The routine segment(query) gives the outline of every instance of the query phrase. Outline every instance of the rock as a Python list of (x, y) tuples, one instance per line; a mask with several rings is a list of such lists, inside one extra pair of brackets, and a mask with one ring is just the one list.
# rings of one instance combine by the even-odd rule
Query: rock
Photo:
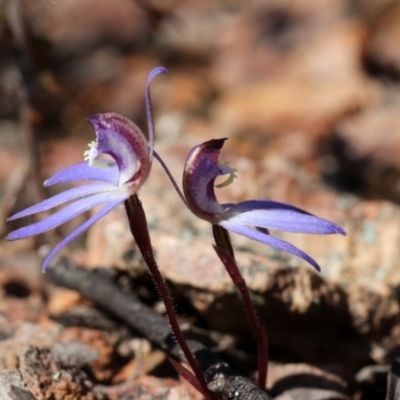
[(11, 370), (5, 369), (0, 371), (0, 400), (35, 400), (35, 397), (28, 391), (24, 389), (25, 386), (20, 374), (17, 370)]
[(369, 39), (366, 48), (366, 56), (370, 66), (371, 70), (395, 78), (400, 76), (400, 57), (397, 50), (397, 44), (400, 39), (400, 30), (399, 26), (400, 18), (400, 5), (396, 2), (391, 2), (387, 1), (386, 7), (381, 7), (380, 13), (375, 14)]
[(37, 399), (33, 396), (31, 392), (25, 390), (15, 386), (12, 386), (11, 389), (11, 395), (13, 399), (14, 400), (35, 400)]
[(376, 18), (385, 13), (391, 6), (396, 4), (397, 0), (355, 0), (352, 5), (354, 10), (359, 15), (361, 19), (367, 22), (371, 23), (376, 20)]
[[(192, 3), (183, 3), (178, 5), (174, 13), (176, 18), (169, 20), (164, 20), (160, 28), (160, 35), (157, 36), (157, 47), (159, 52), (164, 53), (170, 58), (172, 54), (183, 59), (204, 59), (208, 59), (215, 46), (215, 39), (219, 34), (221, 25), (228, 17), (226, 13), (218, 3), (202, 4), (202, 7)], [(200, 36), (203, 40), (198, 40)]]
[(58, 334), (57, 329), (46, 329), (34, 323), (22, 322), (11, 322), (4, 318), (4, 322), (8, 324), (10, 330), (0, 343), (0, 369), (13, 369), (18, 367), (19, 359), (19, 355), (23, 346), (33, 346), (40, 348), (51, 347), (56, 340)]
[(326, 135), (339, 118), (371, 103), (376, 96), (376, 92), (360, 71), (362, 46), (364, 35), (363, 28), (351, 22), (346, 22), (339, 25), (324, 27), (304, 44), (290, 54), (287, 67), (288, 73), (278, 77), (268, 77), (224, 93), (216, 102), (211, 111), (216, 124), (222, 134), (236, 135), (245, 132), (252, 132), (265, 137), (294, 132), (306, 133), (313, 136)]
[(50, 398), (57, 400), (74, 400), (78, 398), (84, 400), (103, 400), (106, 398), (95, 390), (94, 386), (89, 380), (85, 373), (74, 366), (62, 363), (53, 355), (49, 349), (39, 349), (33, 346), (27, 346), (21, 353), (19, 359), (19, 370), (23, 380), (27, 387), (38, 400), (44, 400)]
[(79, 51), (84, 47), (89, 48), (111, 38), (117, 43), (124, 45), (142, 40), (148, 31), (149, 25), (144, 12), (138, 5), (127, 0), (107, 1), (98, 4), (92, 0), (64, 2), (57, 1), (56, 5), (51, 5), (47, 2), (33, 4), (28, 1), (23, 1), (24, 16), (28, 22), (28, 28), (35, 36), (40, 37), (52, 43), (59, 56)]
[(63, 363), (68, 364), (72, 364), (78, 367), (82, 367), (98, 359), (100, 354), (95, 350), (90, 348), (86, 345), (78, 341), (74, 342), (71, 342), (65, 343), (56, 343), (52, 348), (52, 353)]
[(162, 379), (152, 376), (144, 376), (136, 380), (127, 381), (125, 383), (109, 387), (103, 389), (107, 396), (107, 400), (118, 400), (122, 398), (133, 398), (139, 400), (145, 400), (158, 398), (168, 400), (200, 400), (204, 397), (189, 385), (185, 382), (177, 382), (171, 379)]
[[(115, 373), (116, 361), (120, 358), (116, 346), (120, 337), (117, 332), (113, 333), (106, 333), (100, 330), (76, 326), (74, 327), (64, 328), (59, 337), (59, 342), (61, 342), (61, 347), (65, 347), (70, 350), (70, 354), (74, 362), (68, 364), (80, 369), (81, 363), (85, 362), (86, 368), (90, 370), (90, 374), (94, 377), (97, 382), (109, 382)], [(76, 343), (80, 343), (85, 352), (80, 355), (76, 353)], [(59, 346), (50, 348), (55, 355), (59, 352)], [(69, 359), (66, 354), (58, 361)]]
[(384, 198), (397, 201), (400, 199), (400, 187), (398, 183), (400, 175), (400, 164), (396, 150), (400, 144), (400, 136), (399, 132), (400, 122), (399, 114), (400, 108), (399, 102), (395, 100), (387, 104), (381, 103), (354, 116), (343, 120), (336, 128), (336, 133), (333, 143), (333, 153), (338, 161), (338, 169), (336, 173), (347, 179), (354, 189), (370, 197)]

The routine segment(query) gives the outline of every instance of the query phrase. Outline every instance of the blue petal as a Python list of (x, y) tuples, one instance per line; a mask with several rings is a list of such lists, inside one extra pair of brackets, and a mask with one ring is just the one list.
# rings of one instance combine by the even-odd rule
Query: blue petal
[(70, 166), (58, 172), (44, 182), (44, 186), (47, 187), (55, 184), (80, 181), (102, 181), (111, 183), (116, 185), (118, 183), (119, 171), (115, 161), (101, 160), (101, 162), (108, 165), (108, 167), (100, 168), (102, 167), (89, 166), (88, 162), (85, 162)]
[(231, 222), (242, 225), (249, 225), (263, 228), (280, 230), (290, 232), (298, 233), (321, 234), (340, 234), (345, 235), (345, 233), (341, 227), (327, 220), (314, 216), (315, 215), (301, 213), (297, 211), (284, 209), (263, 209), (259, 210), (255, 210), (239, 213), (227, 219)]
[(107, 204), (104, 208), (81, 225), (74, 231), (71, 233), (64, 239), (53, 249), (49, 253), (46, 257), (43, 263), (42, 268), (43, 273), (47, 267), (58, 252), (64, 247), (81, 234), (88, 229), (93, 225), (100, 219), (125, 200), (125, 198), (119, 198)]
[(299, 249), (287, 242), (283, 240), (262, 232), (256, 230), (249, 227), (245, 226), (229, 221), (223, 221), (219, 224), (229, 231), (242, 235), (251, 239), (265, 244), (275, 248), (297, 256), (308, 262), (310, 264), (318, 271), (320, 271), (320, 268), (316, 261)]
[(168, 70), (164, 67), (160, 66), (156, 66), (158, 67), (153, 68), (150, 72), (148, 76), (147, 83), (147, 85), (149, 85), (152, 79), (156, 76), (160, 74), (164, 74), (168, 72)]
[(168, 72), (166, 68), (160, 66), (156, 67), (149, 73), (146, 85), (145, 95), (146, 111), (148, 126), (149, 150), (149, 154), (150, 164), (152, 161), (153, 156), (154, 140), (154, 124), (150, 92), (150, 84), (154, 77), (160, 74), (163, 74)]
[(303, 210), (286, 203), (269, 200), (247, 200), (249, 201), (244, 201), (232, 206), (232, 204), (222, 204), (222, 206), (230, 216), (239, 213), (247, 211), (258, 210), (268, 210), (272, 209), (287, 210), (292, 210), (302, 214), (313, 215)]
[(6, 238), (8, 240), (17, 240), (36, 235), (57, 227), (84, 212), (94, 207), (108, 202), (112, 202), (118, 199), (123, 200), (129, 197), (130, 193), (122, 193), (108, 192), (106, 193), (100, 193), (78, 200), (40, 222), (35, 223), (19, 229), (9, 234)]
[(7, 219), (7, 221), (13, 220), (37, 213), (42, 212), (61, 205), (67, 202), (98, 193), (103, 193), (117, 190), (116, 189), (116, 186), (108, 183), (96, 183), (79, 186), (69, 189), (26, 209), (20, 212), (15, 214)]

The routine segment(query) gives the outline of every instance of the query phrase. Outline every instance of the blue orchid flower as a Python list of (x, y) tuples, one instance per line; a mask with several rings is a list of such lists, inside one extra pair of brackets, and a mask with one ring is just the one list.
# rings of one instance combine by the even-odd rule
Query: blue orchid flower
[(240, 202), (236, 204), (221, 204), (217, 201), (214, 189), (216, 177), (223, 175), (228, 175), (227, 180), (216, 187), (224, 187), (233, 181), (236, 171), (226, 164), (218, 165), (218, 157), (226, 139), (214, 139), (196, 146), (189, 152), (185, 164), (182, 187), (185, 201), (188, 207), (196, 216), (213, 224), (221, 226), (228, 231), (241, 235), (302, 258), (320, 272), (320, 268), (316, 261), (304, 252), (291, 244), (270, 234), (268, 230), (273, 229), (289, 232), (324, 235), (329, 234), (336, 234), (347, 235), (341, 227), (334, 223), (311, 214), (305, 211), (285, 203), (269, 200), (253, 200)]
[[(124, 117), (114, 112), (100, 113), (88, 119), (94, 127), (96, 140), (89, 144), (89, 150), (84, 153), (85, 162), (70, 166), (58, 172), (43, 183), (45, 187), (60, 183), (84, 181), (90, 181), (85, 184), (71, 188), (9, 217), (10, 221), (52, 209), (56, 207), (70, 203), (44, 220), (13, 231), (5, 239), (10, 240), (17, 240), (36, 235), (57, 227), (96, 206), (105, 205), (102, 209), (71, 233), (49, 252), (43, 263), (43, 272), (56, 254), (64, 247), (116, 207), (138, 191), (149, 176), (153, 157), (154, 133), (152, 112), (150, 98), (150, 84), (153, 78), (159, 74), (167, 72), (163, 67), (157, 67), (152, 70), (148, 76), (145, 93), (147, 117), (149, 130), (149, 138), (148, 142), (136, 124)], [(112, 160), (98, 159), (102, 153), (111, 156)]]

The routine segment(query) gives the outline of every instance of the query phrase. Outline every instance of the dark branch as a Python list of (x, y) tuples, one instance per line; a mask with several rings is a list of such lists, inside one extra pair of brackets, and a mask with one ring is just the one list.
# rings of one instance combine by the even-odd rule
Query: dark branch
[(388, 377), (386, 400), (394, 400), (400, 398), (400, 360), (398, 357), (393, 363), (389, 372)]

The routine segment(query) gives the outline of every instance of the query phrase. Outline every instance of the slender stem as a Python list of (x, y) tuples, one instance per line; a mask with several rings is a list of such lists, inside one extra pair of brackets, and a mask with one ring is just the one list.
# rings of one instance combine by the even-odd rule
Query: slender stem
[(208, 395), (208, 399), (215, 399), (215, 396), (208, 390), (206, 382), (193, 354), (188, 345), (179, 325), (168, 286), (159, 269), (155, 259), (148, 230), (147, 220), (143, 208), (139, 199), (136, 194), (125, 201), (125, 205), (128, 216), (131, 232), (149, 269), (160, 296), (164, 303), (168, 319), (176, 339), (179, 344), (186, 359), (198, 381)]
[(246, 283), (238, 267), (235, 259), (232, 245), (229, 234), (224, 228), (218, 225), (213, 225), (213, 233), (216, 244), (214, 248), (225, 267), (233, 282), (239, 291), (242, 298), (249, 321), (256, 338), (257, 346), (258, 381), (260, 388), (265, 389), (266, 385), (268, 362), (268, 345), (265, 327), (260, 322), (256, 310)]
[(167, 166), (160, 156), (156, 151), (153, 151), (154, 158), (158, 160), (160, 164), (166, 173), (176, 191), (179, 196), (185, 205), (187, 206), (187, 203), (185, 198), (177, 183), (173, 177)]

